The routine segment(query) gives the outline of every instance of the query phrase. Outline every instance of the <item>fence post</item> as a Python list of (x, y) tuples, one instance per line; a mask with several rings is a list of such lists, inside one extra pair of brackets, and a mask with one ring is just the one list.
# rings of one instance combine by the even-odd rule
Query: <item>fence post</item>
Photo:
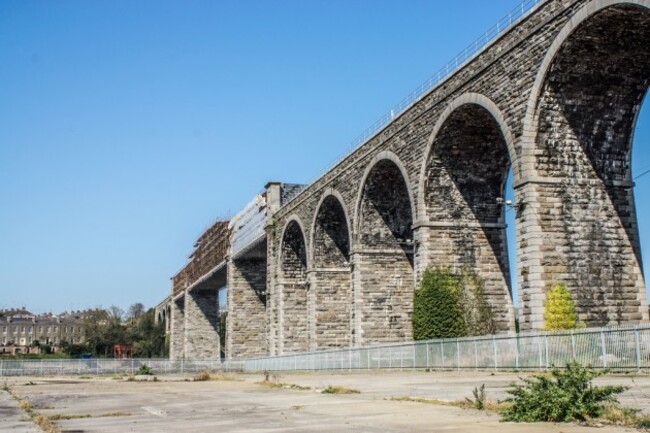
[(441, 363), (443, 370), (445, 367), (445, 363), (444, 350), (444, 346), (442, 340), (440, 341), (441, 355)]
[(542, 336), (543, 335), (538, 335), (538, 355), (539, 369), (542, 370), (543, 366), (542, 346), (541, 340)]
[(0, 377), (3, 377), (4, 361), (5, 360), (0, 360)]
[(460, 347), (459, 340), (460, 339), (456, 338), (456, 348), (457, 354), (456, 358), (457, 364), (457, 371), (460, 371)]
[(637, 367), (637, 371), (641, 371), (641, 362), (640, 351), (639, 332), (638, 327), (636, 324), (634, 327), (635, 346), (635, 350)]
[(422, 346), (423, 345), (419, 344), (413, 343), (412, 348), (412, 363), (411, 365), (412, 369), (415, 369), (418, 364), (417, 360), (418, 356), (417, 357), (418, 352), (418, 348)]
[(496, 340), (494, 336), (492, 336), (493, 347), (494, 361), (494, 367), (495, 371), (498, 371), (498, 366), (497, 351)]
[(516, 357), (515, 362), (515, 367), (518, 371), (519, 367), (520, 361), (520, 343), (519, 334), (518, 332), (515, 336), (516, 340), (515, 341)]
[(600, 331), (602, 354), (602, 363), (604, 368), (606, 368), (607, 367), (606, 352), (605, 338), (604, 331), (602, 330)]
[(478, 371), (478, 346), (477, 339), (475, 336), (474, 340), (475, 358), (475, 370)]
[(429, 349), (429, 342), (425, 343), (426, 355), (426, 367), (429, 368), (430, 366)]
[(370, 350), (368, 347), (367, 352), (367, 368), (369, 371), (370, 367)]
[(549, 353), (548, 340), (548, 336), (546, 333), (544, 336), (545, 347), (546, 369), (548, 369), (549, 365)]
[(575, 360), (576, 360), (576, 354), (575, 339), (575, 335), (573, 330), (571, 330), (571, 337), (572, 355), (572, 359)]
[(134, 360), (132, 357), (131, 362), (131, 374), (134, 374)]

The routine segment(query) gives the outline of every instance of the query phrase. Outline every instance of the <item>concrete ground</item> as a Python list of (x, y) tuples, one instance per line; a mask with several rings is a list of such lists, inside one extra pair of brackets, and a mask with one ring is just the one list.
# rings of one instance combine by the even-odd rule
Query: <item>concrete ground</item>
[[(436, 399), (455, 400), (470, 396), (474, 387), (485, 383), (488, 397), (494, 399), (502, 398), (506, 387), (518, 375), (465, 372), (369, 372), (365, 373), (303, 373), (281, 374), (274, 378), (278, 382), (312, 387), (306, 391), (271, 388), (256, 383), (263, 379), (262, 375), (233, 375), (226, 380), (199, 382), (183, 381), (184, 377), (160, 377), (158, 382), (130, 382), (108, 378), (9, 378), (8, 384), (16, 394), (28, 399), (39, 413), (50, 416), (59, 415), (73, 418), (54, 421), (61, 432), (234, 432), (439, 432), (548, 432), (579, 433), (632, 431), (619, 427), (606, 426), (600, 428), (566, 424), (527, 424), (501, 423), (495, 414), (438, 405), (388, 400), (392, 397), (423, 397)], [(650, 376), (609, 376), (602, 382), (622, 384), (631, 387), (620, 399), (623, 404), (644, 409), (650, 414)], [(0, 391), (0, 431), (32, 432), (30, 425), (20, 420), (26, 417), (4, 391)], [(360, 390), (360, 395), (323, 395), (318, 391), (329, 385), (350, 387)]]

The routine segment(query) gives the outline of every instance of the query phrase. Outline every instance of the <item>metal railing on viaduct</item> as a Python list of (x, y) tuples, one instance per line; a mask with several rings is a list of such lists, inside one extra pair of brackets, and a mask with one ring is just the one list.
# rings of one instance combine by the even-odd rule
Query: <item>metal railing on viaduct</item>
[(155, 374), (188, 373), (209, 370), (242, 371), (246, 372), (265, 371), (350, 370), (381, 369), (424, 369), (533, 370), (544, 370), (554, 365), (561, 366), (572, 360), (595, 367), (619, 370), (650, 370), (650, 324), (635, 325), (557, 332), (529, 333), (421, 341), (397, 344), (249, 359), (234, 361), (202, 360), (134, 359), (121, 360), (105, 359), (20, 360), (0, 360), (0, 376), (35, 375), (73, 375), (136, 374), (139, 368), (146, 364)]

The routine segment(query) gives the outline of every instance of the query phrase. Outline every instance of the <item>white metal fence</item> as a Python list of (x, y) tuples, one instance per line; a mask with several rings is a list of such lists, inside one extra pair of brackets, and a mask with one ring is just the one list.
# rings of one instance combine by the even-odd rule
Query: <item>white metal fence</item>
[(561, 366), (572, 360), (599, 368), (611, 368), (617, 370), (650, 370), (650, 324), (634, 325), (558, 332), (530, 333), (421, 341), (368, 347), (305, 353), (222, 362), (218, 360), (131, 359), (125, 360), (103, 359), (19, 360), (0, 360), (0, 376), (37, 375), (79, 375), (136, 374), (141, 366), (146, 364), (155, 374), (192, 373), (207, 370), (240, 371), (250, 372), (261, 371), (347, 370), (370, 369), (435, 369), (544, 370), (554, 365)]
[(155, 374), (193, 373), (205, 370), (228, 370), (232, 368), (242, 370), (238, 362), (232, 362), (225, 365), (219, 360), (180, 360), (158, 359), (127, 359), (123, 360), (111, 359), (43, 359), (27, 360), (0, 360), (0, 376), (25, 376), (62, 375), (104, 375), (137, 374), (141, 366), (146, 365)]
[(241, 368), (246, 371), (267, 371), (356, 369), (491, 369), (495, 370), (532, 369), (546, 369), (553, 365), (561, 366), (572, 360), (599, 368), (626, 369), (650, 369), (650, 323), (636, 326), (625, 326), (547, 333), (531, 333), (422, 341), (362, 348), (300, 354), (243, 360)]

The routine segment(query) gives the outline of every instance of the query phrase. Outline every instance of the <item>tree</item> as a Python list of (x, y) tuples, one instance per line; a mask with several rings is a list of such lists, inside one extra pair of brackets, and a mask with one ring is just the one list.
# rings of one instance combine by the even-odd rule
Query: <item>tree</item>
[(152, 308), (147, 311), (139, 315), (138, 318), (129, 322), (127, 328), (127, 341), (133, 345), (133, 357), (153, 357), (164, 356), (165, 350), (165, 329), (163, 323), (155, 324), (155, 310)]
[(544, 315), (544, 329), (549, 331), (575, 329), (577, 326), (577, 317), (574, 304), (571, 296), (564, 283), (559, 283), (552, 286), (547, 290)]
[(134, 319), (138, 319), (141, 315), (145, 313), (145, 308), (143, 304), (139, 302), (132, 304), (129, 308), (127, 315), (127, 319), (134, 320)]
[(114, 344), (125, 342), (125, 329), (122, 323), (123, 311), (118, 307), (112, 306), (107, 309), (97, 309), (87, 314), (84, 323), (85, 340), (89, 351), (96, 356), (107, 356), (112, 353)]

